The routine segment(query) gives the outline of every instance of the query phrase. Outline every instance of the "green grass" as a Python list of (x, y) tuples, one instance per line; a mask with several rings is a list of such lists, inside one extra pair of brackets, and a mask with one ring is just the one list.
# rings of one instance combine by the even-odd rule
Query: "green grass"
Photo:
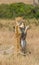
[(29, 5), (22, 3), (15, 3), (11, 4), (0, 4), (0, 18), (11, 19), (15, 19), (15, 18), (20, 16), (26, 19), (27, 18), (37, 18), (38, 20), (39, 16), (39, 7), (38, 6), (34, 7), (33, 5)]

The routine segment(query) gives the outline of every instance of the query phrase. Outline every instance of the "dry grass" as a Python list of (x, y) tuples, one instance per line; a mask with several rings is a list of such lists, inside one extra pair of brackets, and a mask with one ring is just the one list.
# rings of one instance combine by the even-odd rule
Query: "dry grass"
[(30, 0), (24, 0), (26, 1), (22, 0), (0, 0), (0, 4), (4, 3), (4, 4), (8, 3), (8, 4), (12, 3), (21, 2), (28, 4), (33, 4), (33, 0), (32, 1)]
[[(1, 29), (0, 27), (0, 50), (5, 49), (6, 49), (10, 46), (14, 46), (14, 52), (11, 52), (15, 54), (11, 54), (9, 55), (7, 54), (3, 55), (5, 54), (0, 54), (0, 65), (39, 65), (39, 26), (35, 27), (37, 26), (33, 25), (32, 26), (30, 29), (29, 31), (28, 29), (27, 36), (27, 51), (26, 56), (24, 56), (20, 54), (17, 53), (17, 50), (16, 45), (17, 41), (15, 37), (15, 35), (13, 31), (8, 29), (8, 27), (6, 30), (6, 27), (4, 28), (3, 29), (4, 25)], [(12, 24), (14, 21), (12, 20), (0, 20), (0, 24), (1, 23), (6, 26), (8, 24), (9, 26), (10, 24), (12, 29)]]

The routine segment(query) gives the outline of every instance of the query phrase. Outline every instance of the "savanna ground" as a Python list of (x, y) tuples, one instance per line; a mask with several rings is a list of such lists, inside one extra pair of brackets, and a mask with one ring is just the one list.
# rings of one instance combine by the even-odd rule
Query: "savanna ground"
[(9, 3), (7, 4), (18, 2), (22, 2), (28, 4), (33, 4), (33, 0), (32, 1), (30, 0), (0, 0), (0, 4), (5, 3), (5, 4)]
[[(14, 24), (15, 21), (14, 20), (2, 20), (2, 19), (0, 19), (0, 65), (39, 65), (39, 25), (37, 26), (34, 24), (33, 23), (29, 24), (30, 25), (30, 29), (28, 30), (28, 32), (27, 32), (27, 52), (26, 52), (26, 56), (23, 56), (22, 54), (19, 54), (17, 53), (16, 43), (17, 43), (17, 41), (15, 36), (15, 33), (14, 33), (14, 25), (16, 25)], [(33, 20), (31, 20), (32, 22)], [(12, 46), (13, 48), (11, 48)], [(11, 51), (9, 52), (9, 51)], [(10, 48), (11, 48), (11, 49)], [(9, 49), (9, 50), (8, 49)], [(7, 53), (8, 52), (8, 53)]]

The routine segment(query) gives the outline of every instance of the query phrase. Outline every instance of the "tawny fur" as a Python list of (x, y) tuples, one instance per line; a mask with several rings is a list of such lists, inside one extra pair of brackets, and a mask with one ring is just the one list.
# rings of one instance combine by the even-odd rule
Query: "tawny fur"
[(15, 27), (15, 34), (17, 41), (17, 51), (19, 51), (21, 47), (20, 46), (20, 35), (21, 37), (19, 26), (17, 24)]

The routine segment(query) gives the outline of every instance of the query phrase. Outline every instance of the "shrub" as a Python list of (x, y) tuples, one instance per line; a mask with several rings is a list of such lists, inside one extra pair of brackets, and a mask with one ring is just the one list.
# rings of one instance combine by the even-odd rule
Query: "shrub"
[(33, 5), (29, 5), (22, 3), (15, 3), (11, 4), (0, 4), (0, 18), (7, 18), (12, 19), (16, 17), (22, 16), (24, 18), (39, 18), (39, 7), (34, 7)]

